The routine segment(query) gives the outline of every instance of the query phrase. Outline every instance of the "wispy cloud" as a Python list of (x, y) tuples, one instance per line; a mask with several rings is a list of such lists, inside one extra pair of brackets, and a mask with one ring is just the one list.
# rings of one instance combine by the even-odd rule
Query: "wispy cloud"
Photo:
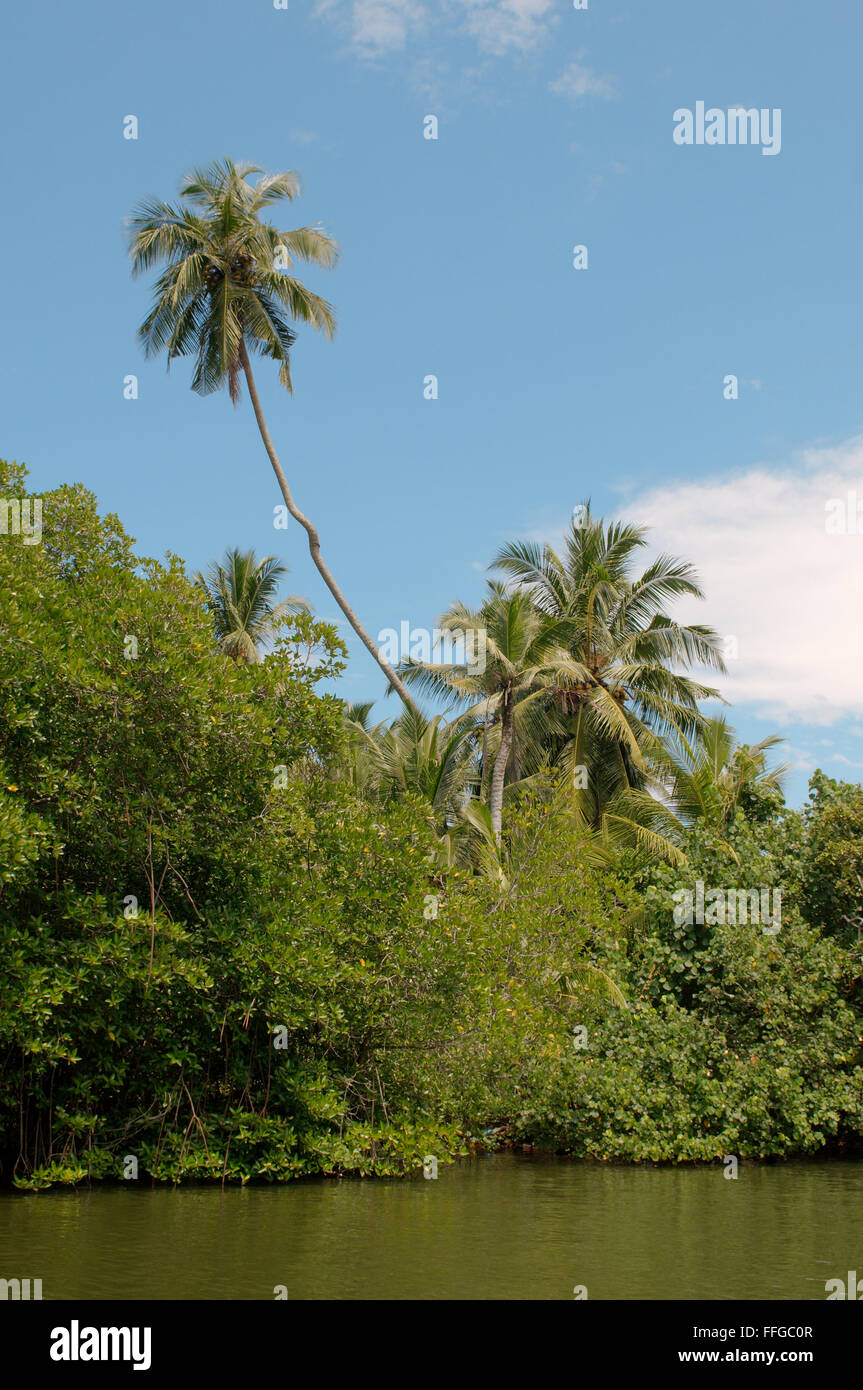
[(462, 34), (473, 40), (481, 53), (496, 56), (535, 49), (546, 39), (559, 18), (557, 0), (317, 0), (313, 12), (317, 17), (330, 18), (346, 33), (353, 48), (361, 57), (374, 58), (406, 49), (411, 41), (433, 33), (438, 36)]
[(819, 760), (807, 749), (801, 748), (794, 744), (786, 743), (778, 749), (778, 755), (782, 763), (788, 766), (789, 771), (806, 774), (812, 773), (819, 764)]
[(587, 55), (581, 50), (556, 80), (549, 83), (549, 89), (553, 92), (575, 102), (591, 97), (610, 99), (616, 96), (616, 89), (611, 79), (598, 73), (580, 61)]
[(458, 0), (459, 4), (467, 11), (463, 29), (476, 40), (481, 51), (498, 56), (513, 51), (528, 51), (537, 47), (545, 40), (557, 19), (556, 0)]
[(316, 16), (330, 18), (347, 31), (353, 46), (363, 57), (374, 57), (405, 48), (410, 38), (422, 34), (428, 21), (429, 9), (418, 0), (317, 0), (313, 12)]

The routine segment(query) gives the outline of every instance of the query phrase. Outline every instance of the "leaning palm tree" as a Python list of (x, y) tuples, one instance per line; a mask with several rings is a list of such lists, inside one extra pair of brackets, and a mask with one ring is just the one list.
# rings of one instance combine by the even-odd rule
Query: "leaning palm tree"
[(307, 324), (331, 337), (336, 329), (332, 306), (289, 273), (297, 260), (330, 268), (339, 254), (332, 237), (314, 226), (282, 231), (261, 219), (267, 207), (282, 200), (292, 201), (301, 190), (296, 172), (264, 175), (259, 167), (225, 159), (195, 171), (182, 183), (177, 205), (152, 198), (139, 204), (130, 221), (133, 275), (165, 264), (155, 284), (155, 303), (138, 331), (148, 357), (165, 351), (169, 362), (184, 355), (196, 358), (192, 389), (205, 395), (227, 385), (232, 401), (238, 403), (241, 372), (245, 378), (258, 427), (288, 511), (307, 532), (311, 556), (327, 587), (350, 624), (402, 698), (411, 703), (402, 682), (379, 651), (345, 597), (323, 559), (318, 530), (295, 503), (265, 421), (251, 365), (252, 355), (278, 362), (280, 383), (291, 393), (290, 352), (296, 337), (289, 321)]
[(197, 573), (194, 580), (203, 591), (218, 642), (227, 655), (238, 661), (255, 662), (260, 660), (260, 648), (272, 635), (275, 621), (283, 615), (310, 610), (310, 606), (304, 598), (293, 595), (278, 603), (273, 603), (280, 580), (289, 570), (273, 556), (266, 556), (259, 562), (253, 549), (245, 552), (228, 548), (221, 562), (213, 562), (205, 575)]

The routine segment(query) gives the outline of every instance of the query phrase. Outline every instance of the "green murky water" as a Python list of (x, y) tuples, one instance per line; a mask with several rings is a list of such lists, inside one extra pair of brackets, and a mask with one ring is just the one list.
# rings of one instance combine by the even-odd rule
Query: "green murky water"
[(724, 1179), (722, 1168), (673, 1170), (583, 1165), (560, 1159), (503, 1154), (440, 1168), (438, 1180), (378, 1181), (318, 1181), (246, 1190), (116, 1188), (0, 1197), (0, 1277), (41, 1277), (44, 1298), (272, 1299), (280, 1284), (296, 1299), (572, 1299), (575, 1286), (585, 1286), (590, 1299), (825, 1299), (825, 1280), (863, 1269), (863, 1163), (847, 1161), (741, 1168), (737, 1181)]

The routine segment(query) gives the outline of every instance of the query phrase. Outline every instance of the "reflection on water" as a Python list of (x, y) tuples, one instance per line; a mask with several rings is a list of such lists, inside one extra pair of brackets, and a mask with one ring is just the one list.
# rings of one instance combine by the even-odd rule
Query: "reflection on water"
[(438, 1180), (317, 1180), (279, 1187), (237, 1189), (124, 1187), (0, 1196), (0, 1277), (42, 1277), (44, 1298), (272, 1299), (275, 1286), (286, 1285), (290, 1299), (572, 1299), (574, 1286), (585, 1285), (590, 1299), (825, 1299), (824, 1281), (863, 1267), (863, 1163), (846, 1161), (740, 1168), (738, 1180), (724, 1179), (722, 1166), (700, 1169), (645, 1169), (572, 1163), (566, 1159), (500, 1154), (440, 1167)]

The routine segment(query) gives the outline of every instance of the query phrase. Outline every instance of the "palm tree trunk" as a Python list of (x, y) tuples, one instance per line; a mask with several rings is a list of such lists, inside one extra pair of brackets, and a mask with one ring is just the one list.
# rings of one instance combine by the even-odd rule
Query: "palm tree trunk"
[(504, 696), (501, 706), (501, 740), (493, 771), (490, 799), (490, 812), (493, 831), (497, 845), (500, 846), (502, 830), (502, 806), (505, 777), (513, 740), (514, 727), (513, 710), (508, 691)]
[(481, 760), (480, 800), (485, 802), (486, 789), (488, 782), (488, 774), (489, 766), (487, 752), (489, 720), (487, 709), (483, 715), (483, 730), (482, 735)]
[(390, 684), (409, 708), (414, 708), (413, 702), (404, 684), (391, 666), (382, 656), (344, 596), (321, 555), (319, 535), (315, 526), (299, 509), (294, 502), (284, 473), (270, 436), (264, 417), (245, 342), (241, 340), (239, 354), (259, 430), (289, 513), (307, 531), (310, 554), (327, 587), (355, 632), (377, 662)]

